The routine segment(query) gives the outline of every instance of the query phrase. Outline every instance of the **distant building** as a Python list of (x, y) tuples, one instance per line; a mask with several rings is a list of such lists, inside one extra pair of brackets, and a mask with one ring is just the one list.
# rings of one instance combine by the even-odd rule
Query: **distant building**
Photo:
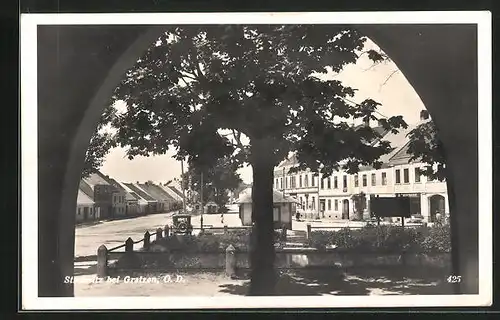
[(91, 197), (84, 192), (80, 187), (78, 193), (77, 199), (76, 218), (77, 223), (96, 220), (99, 218), (99, 208), (94, 208), (94, 202)]
[(135, 192), (126, 185), (125, 183), (119, 182), (120, 186), (126, 191), (126, 202), (127, 208), (126, 206), (127, 215), (131, 216), (138, 215), (145, 215), (147, 210), (148, 205), (148, 201), (147, 201), (141, 197)]
[(105, 175), (98, 171), (96, 174), (101, 178), (108, 183), (113, 186), (112, 195), (112, 207), (111, 218), (117, 218), (124, 217), (127, 215), (126, 194), (125, 190), (113, 179), (106, 175)]
[[(273, 219), (275, 228), (280, 228), (284, 226), (288, 229), (292, 229), (292, 218), (295, 214), (296, 210), (296, 200), (288, 196), (284, 196), (282, 192), (273, 189)], [(253, 221), (252, 208), (252, 188), (248, 188), (241, 192), (237, 202), (239, 205), (239, 213), (241, 221), (244, 226), (251, 226)]]
[[(315, 176), (309, 169), (291, 174), (288, 170), (298, 164), (294, 156), (282, 162), (274, 171), (274, 187), (279, 190), (297, 199), (300, 204), (300, 208), (308, 215), (341, 219), (353, 219), (355, 210), (352, 196), (364, 191), (367, 198), (366, 210), (363, 214), (366, 218), (370, 213), (369, 202), (371, 196), (393, 197), (397, 195), (406, 196), (411, 199), (411, 214), (421, 214), (426, 222), (433, 222), (437, 212), (449, 214), (447, 189), (445, 182), (431, 181), (417, 172), (417, 168), (421, 168), (425, 165), (417, 161), (409, 162), (410, 158), (408, 151), (409, 139), (406, 135), (416, 126), (410, 126), (405, 130), (401, 130), (396, 134), (382, 131), (380, 127), (376, 128), (383, 135), (382, 139), (390, 142), (394, 150), (380, 159), (384, 165), (379, 169), (362, 166), (358, 174), (353, 175), (338, 171), (329, 176)], [(421, 121), (427, 121), (429, 116), (421, 112)], [(375, 146), (378, 141), (372, 142)]]
[(125, 185), (147, 202), (147, 205), (145, 209), (145, 214), (148, 214), (159, 213), (158, 202), (156, 199), (141, 188), (139, 182), (135, 183), (125, 183)]
[(159, 206), (158, 208), (159, 212), (164, 212), (171, 211), (175, 207), (176, 199), (167, 192), (157, 185), (151, 182), (147, 182), (143, 184), (139, 184), (139, 186), (158, 201)]
[(100, 175), (96, 173), (92, 173), (87, 177), (81, 180), (91, 188), (93, 195), (93, 199), (96, 207), (98, 207), (100, 211), (100, 215), (102, 219), (107, 219), (112, 218), (113, 212), (113, 195), (116, 189)]
[(164, 191), (170, 195), (177, 203), (182, 203), (183, 200), (182, 193), (169, 186), (165, 184), (159, 184), (158, 186)]

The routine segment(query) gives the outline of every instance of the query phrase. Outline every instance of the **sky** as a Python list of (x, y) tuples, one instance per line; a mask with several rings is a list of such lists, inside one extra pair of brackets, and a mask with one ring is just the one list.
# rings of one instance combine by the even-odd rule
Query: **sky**
[[(409, 124), (415, 124), (419, 119), (419, 114), (425, 107), (418, 95), (401, 72), (392, 61), (375, 64), (364, 55), (354, 64), (348, 65), (338, 74), (329, 74), (327, 77), (342, 81), (344, 85), (358, 89), (356, 95), (352, 100), (359, 103), (368, 97), (382, 104), (378, 109), (379, 113), (388, 117), (402, 114), (404, 120)], [(164, 183), (180, 176), (181, 172), (181, 163), (173, 158), (175, 151), (171, 151), (164, 155), (145, 157), (136, 157), (132, 160), (127, 159), (124, 148), (113, 148), (107, 156), (101, 168), (102, 172), (122, 182), (142, 182), (150, 180), (155, 182)], [(252, 171), (250, 166), (238, 170), (244, 182), (248, 183), (252, 181)], [(368, 40), (366, 44), (366, 49), (370, 48), (379, 49), (374, 43)], [(187, 168), (186, 162), (183, 169)]]

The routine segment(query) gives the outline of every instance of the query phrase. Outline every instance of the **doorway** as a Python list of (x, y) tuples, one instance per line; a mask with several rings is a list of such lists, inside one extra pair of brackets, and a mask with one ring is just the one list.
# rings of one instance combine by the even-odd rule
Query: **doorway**
[(342, 211), (342, 219), (349, 219), (349, 200), (345, 199), (342, 202), (343, 206)]
[(436, 218), (436, 213), (439, 212), (443, 217), (445, 213), (445, 200), (444, 196), (440, 195), (434, 195), (429, 198), (430, 222), (435, 222)]

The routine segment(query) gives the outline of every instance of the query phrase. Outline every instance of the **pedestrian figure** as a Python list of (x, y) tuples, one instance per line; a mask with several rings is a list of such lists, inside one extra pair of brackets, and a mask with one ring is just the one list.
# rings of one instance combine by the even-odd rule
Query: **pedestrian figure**
[(224, 215), (222, 212), (221, 217), (221, 224), (224, 224)]
[(300, 221), (300, 212), (297, 211), (296, 214), (296, 220), (299, 221)]

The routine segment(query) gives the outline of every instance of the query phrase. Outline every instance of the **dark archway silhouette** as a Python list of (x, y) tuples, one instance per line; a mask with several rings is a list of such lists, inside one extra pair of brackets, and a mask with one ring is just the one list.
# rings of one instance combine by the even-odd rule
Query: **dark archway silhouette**
[[(39, 296), (71, 296), (73, 292), (72, 284), (63, 284), (63, 277), (73, 272), (75, 216), (67, 213), (74, 211), (80, 173), (83, 167), (85, 151), (103, 108), (122, 75), (160, 34), (162, 27), (126, 26), (38, 26), (38, 33), (38, 124), (39, 156), (38, 160), (39, 186), (39, 210), (38, 215), (39, 235)], [(455, 274), (467, 274), (460, 286), (461, 292), (478, 293), (478, 199), (474, 195), (478, 195), (478, 154), (471, 151), (477, 150), (477, 25), (363, 25), (357, 27), (390, 56), (422, 99), (438, 128), (445, 148), (448, 169), (451, 173), (447, 181), (450, 204)], [(453, 114), (453, 121), (449, 121), (449, 114)]]

